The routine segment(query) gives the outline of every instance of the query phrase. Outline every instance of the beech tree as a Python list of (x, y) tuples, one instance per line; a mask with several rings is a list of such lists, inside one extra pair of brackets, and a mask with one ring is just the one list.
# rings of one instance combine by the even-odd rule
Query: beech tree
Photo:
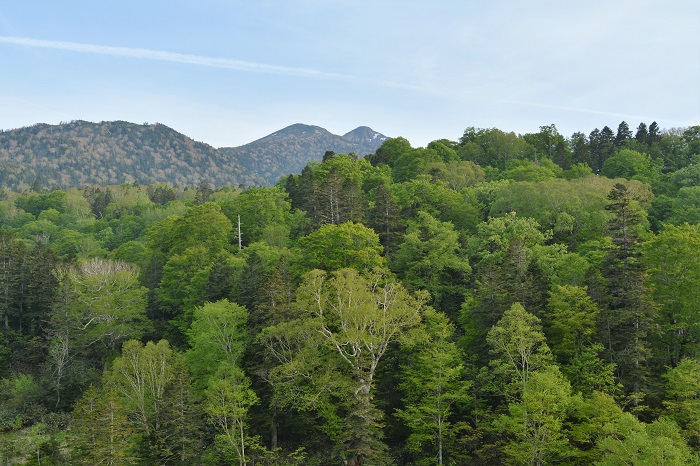
[(498, 394), (505, 395), (510, 399), (519, 399), (533, 371), (543, 369), (553, 363), (552, 357), (540, 324), (540, 319), (526, 311), (520, 303), (515, 303), (490, 330), (486, 338), (491, 350), (492, 359), (489, 365), (492, 370), (492, 375), (495, 379)]
[(700, 347), (700, 258), (697, 253), (700, 248), (700, 228), (696, 225), (683, 224), (679, 226), (668, 225), (656, 236), (643, 246), (643, 258), (649, 274), (649, 286), (653, 300), (661, 306), (656, 316), (661, 332), (655, 345), (654, 356), (662, 364), (674, 367), (685, 357), (699, 357)]
[[(297, 334), (306, 327), (309, 337), (290, 342), (288, 333), (271, 330), (265, 331), (273, 353), (284, 364), (276, 371), (289, 381), (299, 380), (296, 390), (323, 390), (325, 381), (335, 380), (335, 394), (343, 400), (347, 413), (342, 420), (342, 430), (339, 434), (344, 454), (355, 461), (364, 458), (378, 458), (384, 455), (386, 447), (381, 441), (381, 419), (383, 414), (374, 404), (375, 379), (377, 368), (390, 346), (404, 340), (410, 330), (419, 324), (421, 310), (425, 302), (425, 296), (413, 297), (397, 282), (378, 273), (362, 276), (354, 269), (345, 268), (336, 271), (329, 277), (328, 273), (317, 270), (308, 273), (297, 291), (297, 304), (301, 317), (295, 324), (280, 326)], [(337, 362), (329, 364), (323, 362), (323, 353), (314, 355), (320, 345), (328, 352), (324, 354)], [(324, 374), (311, 375), (320, 370), (332, 370)], [(316, 349), (309, 354), (306, 344)], [(309, 398), (301, 397), (300, 403)]]
[(666, 399), (663, 403), (669, 412), (669, 416), (675, 420), (682, 429), (685, 436), (689, 441), (690, 445), (697, 449), (700, 445), (700, 360), (693, 358), (687, 358), (682, 360), (674, 367), (668, 370), (663, 376), (665, 380)]
[(629, 413), (624, 413), (614, 424), (610, 435), (599, 442), (598, 448), (602, 455), (601, 460), (594, 462), (598, 466), (622, 466), (631, 464), (650, 465), (662, 464), (674, 466), (697, 465), (700, 459), (686, 444), (677, 425), (672, 419), (662, 417), (650, 424), (642, 423)]
[(333, 271), (342, 268), (353, 267), (359, 270), (364, 270), (384, 266), (384, 260), (381, 256), (382, 248), (377, 233), (361, 224), (347, 222), (340, 225), (324, 225), (314, 232), (300, 239), (298, 243), (301, 248), (303, 261), (302, 267), (307, 270), (316, 268), (328, 271)]
[(415, 221), (409, 221), (403, 243), (398, 248), (391, 266), (407, 286), (414, 290), (424, 289), (430, 292), (434, 300), (434, 306), (447, 313), (454, 315), (463, 301), (467, 292), (465, 284), (468, 280), (471, 270), (468, 260), (458, 241), (458, 235), (451, 223), (441, 222), (425, 212), (419, 212)]
[(86, 383), (89, 370), (102, 369), (103, 360), (107, 357), (114, 355), (125, 340), (141, 337), (150, 326), (146, 316), (146, 289), (138, 284), (139, 271), (136, 266), (122, 262), (99, 259), (82, 261), (79, 266), (58, 269), (55, 274), (59, 282), (58, 294), (48, 327), (49, 349), (48, 363), (52, 374), (52, 387), (56, 394), (57, 406), (61, 401), (61, 396), (66, 384), (75, 383), (79, 386)]
[(533, 371), (524, 386), (519, 402), (511, 402), (508, 406), (509, 414), (499, 417), (494, 425), (512, 438), (504, 448), (505, 453), (517, 464), (537, 466), (564, 461), (571, 454), (564, 426), (568, 408), (571, 401), (571, 386), (561, 374), (555, 365)]
[(173, 444), (170, 438), (170, 413), (168, 408), (171, 404), (168, 398), (170, 388), (179, 374), (177, 359), (182, 356), (173, 351), (166, 340), (162, 340), (157, 343), (150, 341), (145, 345), (135, 340), (129, 340), (123, 344), (121, 356), (115, 359), (111, 370), (107, 375), (106, 384), (118, 394), (118, 399), (124, 406), (134, 432), (135, 452), (152, 461), (163, 461), (175, 454), (172, 448)]

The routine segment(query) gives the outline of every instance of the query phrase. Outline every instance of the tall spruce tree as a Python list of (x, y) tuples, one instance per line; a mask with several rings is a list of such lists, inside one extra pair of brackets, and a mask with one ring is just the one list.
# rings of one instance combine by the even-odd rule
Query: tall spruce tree
[(606, 209), (613, 215), (608, 224), (608, 234), (612, 241), (603, 264), (603, 274), (607, 281), (607, 298), (601, 313), (604, 341), (611, 361), (617, 364), (619, 377), (628, 393), (640, 393), (645, 386), (648, 373), (647, 364), (649, 357), (649, 338), (654, 317), (653, 310), (647, 298), (646, 275), (644, 265), (641, 259), (642, 234), (647, 226), (646, 214), (624, 184), (617, 183), (610, 192)]

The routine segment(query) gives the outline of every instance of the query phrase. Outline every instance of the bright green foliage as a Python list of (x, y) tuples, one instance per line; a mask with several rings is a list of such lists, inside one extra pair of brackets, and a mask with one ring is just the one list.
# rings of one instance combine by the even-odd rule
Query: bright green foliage
[[(158, 313), (164, 321), (170, 320), (175, 339), (180, 340), (190, 321), (190, 316), (185, 314), (210, 299), (218, 299), (231, 291), (228, 280), (243, 261), (236, 261), (227, 251), (232, 230), (231, 222), (221, 211), (220, 207), (213, 203), (206, 203), (190, 208), (181, 216), (171, 216), (161, 221), (149, 229), (147, 245), (151, 253), (144, 272), (144, 281), (153, 292), (151, 304), (158, 306)], [(229, 288), (225, 292), (221, 288)], [(173, 341), (179, 344), (183, 341)]]
[(614, 431), (614, 424), (622, 417), (623, 412), (611, 395), (597, 391), (594, 391), (585, 396), (577, 395), (572, 398), (570, 408), (570, 426), (569, 437), (571, 442), (577, 449), (571, 453), (576, 456), (572, 464), (588, 465), (600, 457), (599, 451), (595, 448), (599, 441)]
[(144, 263), (147, 257), (147, 251), (146, 247), (142, 242), (136, 241), (128, 241), (118, 246), (107, 257), (111, 259), (140, 265)]
[(246, 330), (247, 310), (241, 306), (224, 299), (220, 301), (205, 304), (194, 309), (191, 327), (187, 332), (191, 349), (187, 351), (185, 356), (189, 369), (200, 383), (206, 384), (207, 380), (217, 372), (217, 368), (222, 364), (238, 365), (243, 352), (243, 346), (246, 339)]
[(693, 224), (700, 223), (700, 186), (690, 186), (680, 188), (673, 202), (670, 216), (667, 222), (674, 224), (679, 224), (686, 222)]
[(456, 191), (460, 191), (464, 188), (474, 185), (485, 180), (485, 174), (483, 169), (478, 165), (473, 162), (467, 161), (451, 161), (449, 162), (435, 162), (429, 163), (426, 167), (426, 173), (430, 175), (434, 180), (444, 181), (448, 187)]
[[(289, 395), (297, 395), (294, 400), (287, 399), (286, 404), (299, 404), (300, 409), (323, 409), (318, 403), (319, 396), (330, 383), (335, 387), (333, 394), (347, 411), (342, 420), (342, 431), (336, 431), (345, 455), (354, 458), (381, 458), (386, 447), (381, 441), (380, 423), (382, 414), (373, 403), (376, 370), (389, 347), (404, 340), (410, 330), (419, 324), (424, 297), (414, 298), (397, 282), (378, 274), (372, 274), (365, 278), (354, 269), (339, 269), (330, 277), (323, 271), (315, 270), (307, 274), (297, 293), (297, 303), (302, 317), (299, 321), (280, 325), (265, 332), (271, 353), (283, 364), (275, 370), (279, 386)], [(338, 420), (332, 412), (327, 414), (328, 421)], [(295, 390), (304, 391), (305, 395), (295, 394)], [(319, 344), (326, 350), (318, 352)], [(289, 332), (278, 332), (287, 328)]]
[(494, 256), (502, 259), (510, 249), (516, 247), (530, 248), (542, 244), (551, 237), (551, 231), (541, 232), (540, 225), (533, 219), (519, 216), (512, 210), (504, 216), (489, 218), (488, 222), (481, 223), (478, 227), (478, 234), (475, 246), (477, 256), (484, 259)]
[(390, 268), (396, 272), (406, 285), (415, 290), (422, 289), (429, 291), (434, 299), (435, 307), (449, 313), (455, 312), (463, 301), (466, 293), (465, 284), (471, 271), (471, 267), (460, 246), (458, 236), (451, 223), (441, 222), (422, 210), (414, 221), (409, 221), (404, 240), (395, 255)]
[(215, 253), (227, 247), (232, 230), (232, 223), (222, 212), (220, 207), (212, 202), (190, 208), (182, 217), (176, 219), (170, 236), (172, 243), (171, 254), (180, 254), (189, 248), (196, 246), (202, 246)]
[[(564, 140), (553, 125), (523, 136), (492, 129), (468, 128), (459, 144), (443, 139), (416, 150), (404, 139), (395, 137), (367, 158), (330, 152), (272, 188), (214, 188), (200, 178), (196, 189), (127, 185), (47, 192), (38, 185), (22, 194), (0, 191), (0, 448), (3, 463), (50, 464), (194, 464), (400, 464), (694, 464), (679, 434), (694, 450), (700, 447), (699, 407), (700, 247), (700, 140), (698, 127), (665, 130), (640, 124), (635, 139), (624, 121), (615, 132), (608, 127)], [(238, 246), (238, 214), (241, 218), (241, 251)], [(139, 264), (141, 271), (121, 263), (117, 259)], [(431, 293), (436, 310), (424, 307)], [(420, 295), (413, 298), (397, 281)], [(648, 232), (647, 212), (655, 234)]]
[(350, 392), (348, 377), (339, 370), (341, 363), (332, 352), (326, 351), (322, 336), (318, 331), (318, 322), (305, 313), (297, 318), (283, 321), (263, 329), (257, 339), (265, 345), (267, 361), (275, 365), (269, 371), (269, 379), (274, 388), (274, 406), (281, 408), (294, 408), (300, 411), (317, 411), (327, 424), (320, 428), (335, 441), (337, 437), (340, 421), (335, 412), (332, 396), (342, 399)]
[(302, 267), (307, 270), (316, 268), (331, 271), (346, 267), (352, 267), (358, 270), (364, 270), (384, 266), (384, 260), (381, 256), (382, 248), (380, 244), (378, 235), (371, 229), (359, 224), (350, 222), (339, 225), (328, 224), (321, 227), (316, 231), (300, 239), (298, 243), (302, 251)]
[(436, 151), (441, 159), (447, 163), (461, 160), (460, 159), (456, 151), (457, 146), (456, 142), (445, 139), (431, 141), (426, 148), (432, 150)]
[(500, 185), (496, 194), (496, 199), (490, 210), (490, 215), (496, 217), (515, 211), (519, 216), (532, 218), (545, 228), (552, 229), (556, 240), (572, 247), (585, 240), (599, 238), (605, 231), (604, 227), (609, 215), (605, 210), (607, 192), (612, 188), (613, 182), (604, 178), (590, 177), (573, 181), (549, 180), (536, 183), (526, 182), (511, 183)]
[(539, 182), (556, 178), (562, 176), (562, 169), (557, 165), (547, 158), (544, 158), (536, 162), (528, 160), (513, 160), (508, 163), (507, 169), (503, 173), (502, 178), (522, 182)]
[(670, 417), (674, 419), (681, 427), (684, 435), (693, 447), (697, 448), (700, 444), (700, 361), (696, 359), (684, 359), (675, 367), (668, 370), (664, 376), (666, 383), (666, 394), (667, 398), (664, 402), (664, 406), (668, 409)]
[(368, 158), (373, 165), (387, 164), (389, 167), (393, 167), (397, 159), (403, 154), (413, 150), (408, 140), (402, 137), (397, 137), (386, 140), (374, 155), (368, 156)]
[(503, 384), (499, 394), (511, 396), (521, 394), (527, 384), (532, 373), (545, 368), (553, 363), (551, 353), (540, 325), (540, 319), (526, 311), (521, 304), (515, 303), (506, 311), (498, 322), (488, 333), (486, 339), (491, 349), (492, 358), (490, 364), (493, 376)]
[(191, 384), (182, 359), (182, 355), (173, 351), (166, 340), (162, 340), (157, 343), (150, 341), (144, 345), (134, 339), (124, 343), (121, 356), (115, 359), (111, 370), (106, 374), (105, 381), (106, 390), (113, 390), (119, 402), (124, 408), (123, 412), (130, 421), (129, 427), (134, 431), (130, 440), (133, 446), (133, 453), (149, 464), (179, 463), (189, 465), (196, 456), (192, 450), (202, 429), (197, 429), (197, 419), (203, 415), (195, 409)]
[(211, 379), (205, 392), (205, 403), (204, 408), (206, 413), (220, 432), (216, 438), (217, 445), (225, 451), (230, 449), (234, 452), (232, 456), (241, 466), (248, 465), (248, 460), (245, 449), (249, 447), (250, 441), (247, 435), (246, 423), (245, 421), (249, 408), (257, 402), (258, 398), (250, 388), (250, 381), (241, 369), (229, 363), (222, 363), (219, 367), (215, 376)]
[(325, 159), (321, 164), (311, 164), (297, 177), (288, 180), (287, 186), (292, 202), (292, 206), (306, 211), (309, 221), (309, 228), (314, 229), (326, 224), (333, 224), (338, 225), (349, 221), (356, 222), (363, 221), (365, 211), (367, 207), (363, 186), (364, 182), (371, 178), (382, 177), (381, 173), (386, 171), (372, 167), (368, 161), (364, 159), (357, 160), (354, 154), (339, 154)]
[(499, 320), (503, 312), (514, 302), (519, 302), (532, 307), (541, 307), (544, 290), (544, 285), (534, 266), (534, 247), (542, 245), (551, 235), (551, 231), (541, 232), (538, 223), (532, 219), (517, 216), (514, 211), (502, 217), (492, 218), (478, 225), (476, 237), (471, 238), (467, 247), (473, 257), (475, 285), (471, 299), (465, 302), (465, 309), (471, 313), (474, 320), (484, 333)]
[(429, 165), (436, 162), (444, 162), (437, 150), (431, 149), (417, 148), (401, 154), (394, 163), (392, 174), (394, 182), (399, 183), (406, 182), (416, 178), (417, 176), (426, 172)]
[(584, 163), (577, 163), (572, 166), (568, 169), (564, 170), (562, 177), (567, 180), (571, 180), (581, 178), (585, 178), (594, 175), (593, 171), (590, 166)]
[(688, 466), (700, 464), (697, 455), (693, 453), (684, 440), (677, 425), (672, 420), (662, 417), (650, 424), (644, 424), (628, 413), (624, 413), (615, 423), (612, 434), (598, 443), (598, 448), (602, 454), (602, 458), (594, 463), (597, 466), (623, 466), (628, 465), (651, 466), (663, 465), (676, 466)]
[(653, 163), (649, 155), (628, 149), (622, 149), (605, 161), (602, 167), (601, 174), (609, 178), (641, 179), (648, 182), (658, 176), (659, 167)]
[(36, 217), (38, 217), (41, 212), (49, 209), (53, 209), (61, 213), (65, 212), (66, 208), (66, 192), (58, 190), (45, 194), (35, 194), (17, 197), (15, 200), (15, 205), (20, 208)]
[(534, 154), (534, 148), (526, 140), (512, 132), (506, 133), (498, 129), (477, 129), (469, 126), (460, 140), (460, 148), (458, 152), (464, 160), (470, 160), (482, 166), (491, 166), (502, 170), (506, 168), (508, 162), (514, 159), (532, 158)]
[(30, 374), (16, 374), (11, 377), (0, 379), (0, 426), (5, 430), (11, 428), (15, 428), (41, 421), (42, 409), (40, 404), (42, 395), (40, 386), (34, 376)]
[[(204, 409), (210, 420), (218, 430), (217, 443), (226, 456), (232, 456), (242, 465), (247, 464), (246, 449), (250, 441), (246, 426), (247, 410), (259, 400), (250, 387), (251, 382), (240, 367), (246, 336), (246, 323), (248, 312), (241, 306), (224, 299), (195, 308), (192, 324), (188, 332), (191, 349), (184, 355), (189, 368), (194, 375), (198, 384), (203, 390), (205, 398)], [(230, 450), (234, 451), (233, 456), (225, 453)]]
[(138, 283), (139, 268), (126, 263), (99, 259), (82, 261), (78, 268), (69, 270), (67, 277), (73, 289), (74, 302), (71, 303), (72, 311), (78, 313), (79, 327), (84, 333), (80, 337), (88, 346), (99, 342), (110, 351), (116, 351), (125, 340), (141, 337), (149, 327), (145, 314), (145, 297), (147, 290)]
[(435, 464), (436, 457), (438, 465), (449, 464), (455, 445), (454, 443), (461, 424), (454, 422), (454, 413), (459, 405), (464, 405), (472, 400), (467, 390), (471, 384), (463, 379), (463, 356), (454, 342), (454, 327), (445, 315), (427, 307), (424, 313), (424, 329), (427, 339), (419, 343), (404, 368), (404, 381), (401, 385), (406, 394), (403, 399), (406, 407), (397, 411), (397, 416), (401, 418), (412, 431), (407, 440), (407, 448), (418, 456), (418, 464)]
[(584, 347), (589, 345), (594, 341), (598, 312), (598, 307), (586, 293), (586, 288), (568, 285), (562, 286), (556, 285), (549, 293), (549, 298), (547, 308), (547, 317), (549, 341), (553, 348), (553, 352), (563, 363), (580, 354)]
[(191, 309), (196, 305), (202, 304), (206, 299), (206, 286), (209, 280), (209, 274), (213, 265), (213, 259), (210, 255), (210, 251), (204, 246), (192, 246), (181, 253), (173, 255), (167, 262), (163, 268), (161, 281), (158, 290), (158, 299), (161, 306), (175, 314), (181, 309)]
[[(241, 241), (244, 246), (257, 241), (266, 240), (274, 226), (285, 226), (289, 229), (300, 220), (291, 213), (291, 205), (287, 197), (287, 193), (277, 186), (271, 188), (254, 188), (246, 190), (231, 200), (221, 201), (222, 209), (234, 227), (233, 235), (237, 244), (237, 224), (239, 214), (241, 223)], [(284, 242), (288, 241), (288, 237), (283, 239)]]
[(56, 276), (59, 281), (59, 291), (49, 324), (49, 353), (48, 362), (52, 373), (51, 386), (56, 395), (56, 406), (60, 405), (63, 392), (70, 386), (78, 387), (85, 386), (90, 370), (102, 370), (103, 359), (114, 355), (125, 340), (141, 337), (150, 327), (146, 314), (146, 289), (138, 284), (138, 267), (129, 264), (99, 259), (83, 261), (79, 266), (56, 270)]
[(571, 399), (571, 387), (555, 366), (550, 366), (532, 372), (524, 386), (520, 401), (510, 403), (508, 407), (509, 415), (499, 416), (494, 425), (512, 438), (503, 449), (514, 464), (525, 465), (542, 465), (563, 462), (570, 455), (568, 441), (563, 426)]
[(475, 201), (466, 190), (459, 193), (449, 188), (445, 182), (431, 180), (428, 175), (424, 175), (405, 183), (395, 184), (392, 188), (402, 212), (403, 218), (411, 218), (416, 216), (418, 212), (423, 211), (430, 213), (434, 217), (445, 222), (451, 222), (457, 230), (473, 231), (477, 223), (482, 220)]
[(567, 364), (562, 367), (562, 370), (570, 381), (575, 391), (585, 394), (589, 394), (596, 391), (612, 395), (617, 395), (621, 387), (617, 381), (615, 376), (616, 364), (604, 361), (599, 355), (603, 353), (604, 347), (599, 343), (595, 343), (590, 346), (582, 348)]
[(676, 365), (684, 357), (697, 357), (700, 350), (700, 255), (700, 226), (684, 224), (679, 226), (667, 225), (656, 237), (644, 244), (643, 257), (649, 276), (649, 285), (655, 302), (661, 305), (656, 317), (661, 331), (659, 346), (654, 355), (664, 364)]
[(588, 271), (591, 269), (591, 264), (585, 257), (579, 254), (569, 252), (567, 247), (559, 243), (541, 246), (537, 245), (532, 248), (533, 259), (539, 271), (551, 287), (560, 286), (581, 286), (585, 283)]
[(166, 340), (162, 340), (158, 343), (148, 342), (145, 346), (136, 340), (130, 340), (124, 343), (121, 356), (114, 360), (112, 369), (108, 376), (108, 384), (118, 395), (121, 402), (125, 405), (128, 416), (132, 420), (135, 431), (145, 439), (161, 436), (164, 432), (166, 393), (175, 376), (174, 363), (175, 355)]

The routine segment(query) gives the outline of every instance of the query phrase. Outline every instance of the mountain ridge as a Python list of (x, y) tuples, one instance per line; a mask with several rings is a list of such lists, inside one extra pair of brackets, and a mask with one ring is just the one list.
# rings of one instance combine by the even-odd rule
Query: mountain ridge
[(42, 123), (15, 129), (0, 131), (0, 185), (16, 190), (24, 189), (37, 183), (45, 187), (69, 188), (96, 185), (168, 183), (175, 186), (193, 186), (205, 181), (214, 185), (250, 186), (274, 184), (281, 176), (299, 172), (311, 160), (320, 160), (327, 150), (339, 152), (373, 153), (387, 137), (377, 133), (373, 144), (360, 141), (353, 134), (369, 134), (366, 127), (359, 127), (348, 133), (349, 139), (331, 133), (322, 127), (296, 123), (243, 146), (217, 149), (206, 143), (197, 141), (161, 123), (139, 124), (122, 121), (105, 121), (97, 123), (81, 120), (55, 125)]
[[(311, 161), (321, 161), (326, 151), (332, 151), (338, 153), (348, 153), (353, 152), (361, 156), (375, 152), (388, 137), (365, 126), (361, 126), (347, 133), (343, 136), (336, 135), (321, 127), (299, 123), (295, 123), (269, 135), (247, 144), (235, 147), (220, 147), (219, 151), (234, 160), (248, 170), (264, 178), (269, 185), (278, 181), (280, 177), (293, 173), (300, 173), (304, 166)], [(362, 136), (370, 133), (375, 136), (366, 141), (362, 140)]]

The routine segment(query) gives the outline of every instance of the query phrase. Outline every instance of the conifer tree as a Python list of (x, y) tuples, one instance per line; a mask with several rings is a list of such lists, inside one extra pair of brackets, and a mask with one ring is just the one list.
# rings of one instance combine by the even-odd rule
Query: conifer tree
[(607, 281), (607, 301), (601, 314), (601, 321), (605, 345), (612, 362), (617, 363), (618, 375), (628, 392), (639, 393), (645, 384), (645, 379), (648, 372), (647, 364), (649, 357), (649, 339), (653, 324), (654, 314), (647, 297), (646, 273), (641, 258), (642, 233), (646, 227), (646, 216), (625, 185), (617, 183), (609, 194), (606, 209), (613, 215), (608, 225), (608, 233), (612, 240), (612, 246), (608, 249), (603, 268), (603, 274)]

